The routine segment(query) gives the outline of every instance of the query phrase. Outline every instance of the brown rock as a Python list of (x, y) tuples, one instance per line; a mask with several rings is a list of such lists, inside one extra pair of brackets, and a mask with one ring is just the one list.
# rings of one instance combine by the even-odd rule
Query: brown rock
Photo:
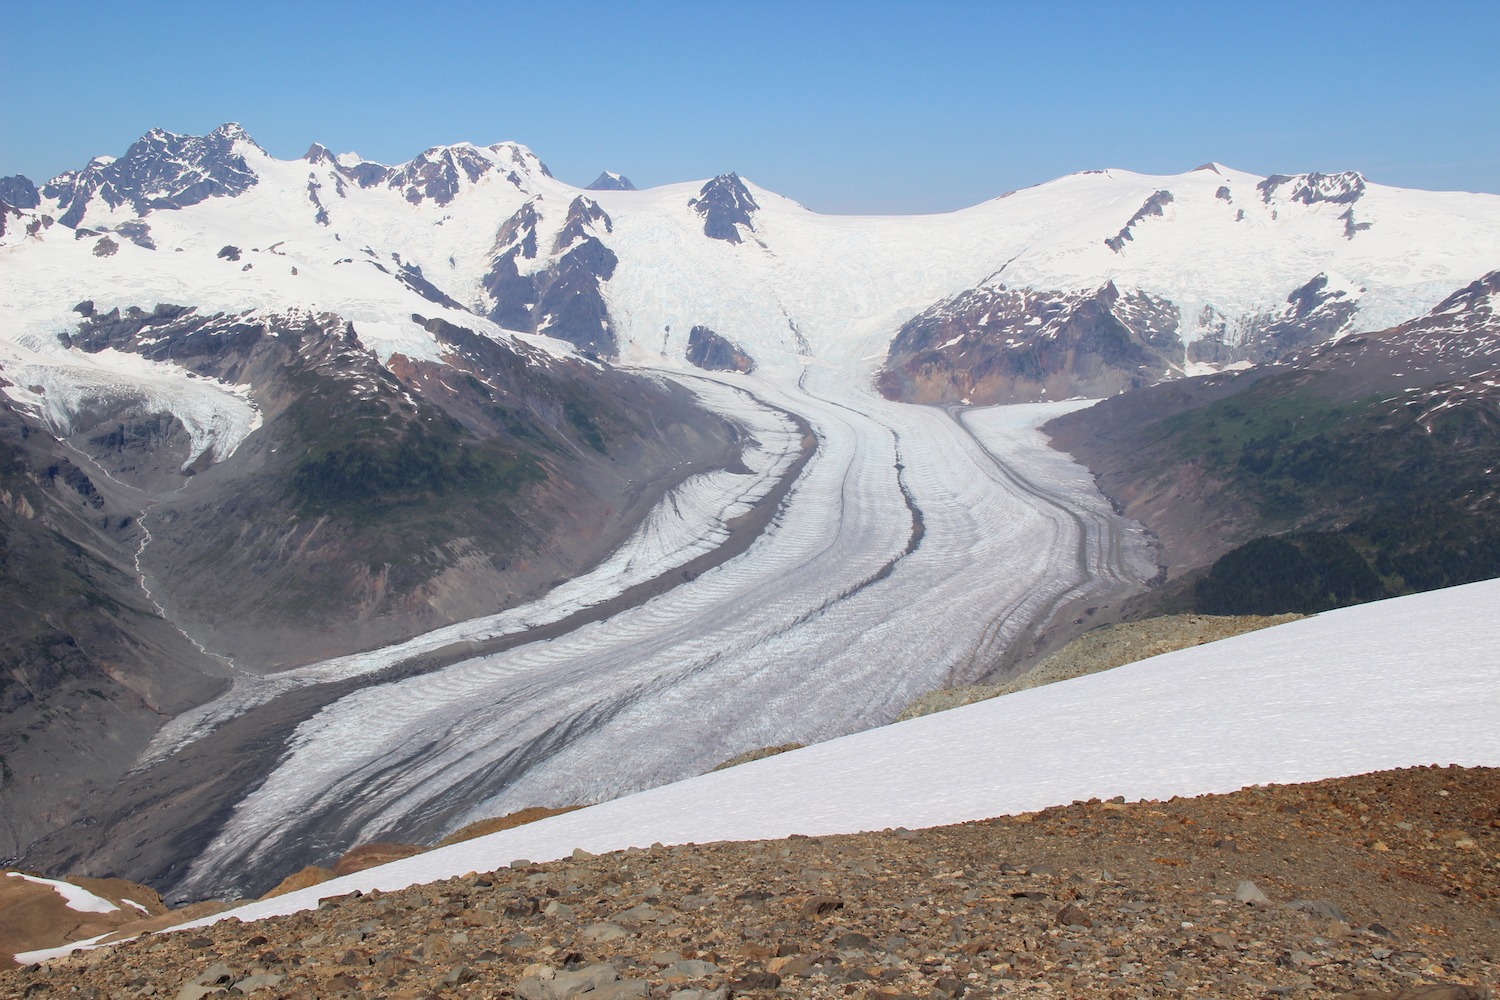
[(711, 769), (710, 773), (799, 749), (803, 748), (804, 744), (792, 742), (786, 744), (761, 748), (745, 752), (718, 765)]
[(1491, 990), (1459, 984), (1428, 984), (1411, 986), (1396, 992), (1386, 992), (1371, 990), (1362, 990), (1345, 993), (1340, 996), (1339, 1000), (1490, 1000)]
[(351, 874), (426, 852), (429, 848), (417, 845), (390, 843), (373, 843), (356, 847), (344, 855), (335, 865), (332, 870), (332, 877), (336, 878)]
[(239, 905), (239, 901), (229, 902), (209, 900), (170, 911), (155, 917), (122, 925), (116, 932), (103, 939), (103, 943), (110, 943), (143, 934), (165, 930), (224, 910)]
[(288, 876), (269, 892), (264, 895), (261, 899), (268, 899), (319, 884), (328, 880), (333, 877), (330, 869), (317, 866), (309, 866)]
[(1089, 914), (1082, 908), (1074, 904), (1068, 904), (1061, 909), (1057, 915), (1056, 921), (1059, 926), (1072, 926), (1093, 927), (1093, 921)]
[(801, 908), (801, 915), (809, 919), (826, 915), (837, 910), (842, 910), (845, 905), (844, 900), (835, 896), (814, 896), (806, 901)]
[(119, 928), (166, 912), (159, 895), (145, 886), (119, 879), (97, 879), (76, 877), (63, 880), (99, 897), (116, 908), (105, 912), (82, 912), (68, 906), (65, 898), (50, 884), (37, 882), (5, 868), (0, 876), (0, 953), (6, 956), (106, 934)]
[(535, 822), (539, 820), (577, 810), (583, 806), (570, 806), (560, 808), (530, 807), (499, 817), (477, 821), (463, 827), (441, 840), (437, 846), (442, 847)]

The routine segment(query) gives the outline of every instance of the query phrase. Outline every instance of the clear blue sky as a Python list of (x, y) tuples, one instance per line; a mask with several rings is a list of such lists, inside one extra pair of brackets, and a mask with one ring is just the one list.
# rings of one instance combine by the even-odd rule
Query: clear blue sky
[(383, 2), (0, 2), (0, 175), (21, 172), (39, 181), (103, 153), (118, 155), (149, 127), (200, 134), (227, 120), (239, 120), (274, 156), (297, 157), (312, 141), (397, 163), (436, 143), (513, 139), (529, 145), (564, 180), (586, 185), (603, 168), (624, 172), (641, 187), (735, 171), (822, 212), (945, 211), (1077, 170), (1108, 167), (1174, 174), (1211, 159), (1257, 173), (1358, 169), (1379, 183), (1500, 193), (1500, 2), (1109, 3), (765, 3)]

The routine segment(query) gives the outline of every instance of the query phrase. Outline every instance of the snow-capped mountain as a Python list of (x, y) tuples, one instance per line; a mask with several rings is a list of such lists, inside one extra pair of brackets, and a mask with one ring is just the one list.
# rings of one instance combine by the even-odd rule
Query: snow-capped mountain
[[(13, 835), (44, 866), (85, 863), (209, 894), (256, 883), (360, 840), (434, 836), (476, 809), (599, 800), (685, 775), (757, 745), (829, 738), (886, 721), (923, 690), (1005, 670), (1154, 573), (1141, 529), (1114, 514), (1083, 469), (1047, 450), (1035, 424), (1080, 402), (972, 414), (904, 404), (1061, 400), (1260, 362), (1419, 316), (1500, 264), (1500, 196), (1388, 189), (1352, 173), (1259, 177), (1212, 164), (1175, 177), (1087, 171), (939, 216), (824, 217), (733, 173), (641, 191), (608, 171), (586, 189), (564, 183), (518, 143), (440, 145), (395, 166), (314, 145), (300, 160), (274, 159), (235, 124), (198, 138), (154, 131), (125, 151), (37, 186), (23, 177), (0, 180), (0, 425), (20, 456), (0, 484), (0, 524), (55, 530), (112, 569), (88, 608), (133, 593), (142, 615), (182, 627), (173, 660), (204, 678), (140, 766), (106, 794), (70, 775), (0, 792), (47, 821)], [(72, 679), (27, 666), (20, 690), (48, 693), (105, 674), (127, 699), (138, 667), (85, 650), (86, 610), (64, 631), (94, 665)], [(143, 704), (129, 722), (57, 737), (99, 746), (127, 727), (114, 777), (144, 748), (162, 717)], [(14, 767), (45, 755), (17, 744), (0, 747)]]
[[(314, 145), (300, 161), (276, 161), (231, 123), (202, 138), (152, 131), (118, 159), (103, 157), (42, 185), (32, 207), (25, 178), (7, 178), (5, 191), (36, 217), (10, 226), (7, 292), (24, 296), (10, 316), (32, 329), (67, 321), (66, 311), (44, 317), (26, 292), (94, 299), (103, 308), (176, 289), (174, 299), (228, 312), (291, 305), (324, 308), (371, 327), (361, 338), (383, 355), (431, 356), (437, 349), (409, 322), (413, 296), (523, 332), (548, 332), (600, 354), (638, 363), (686, 359), (689, 331), (699, 325), (759, 353), (825, 355), (857, 331), (893, 345), (885, 385), (903, 398), (963, 398), (970, 383), (990, 386), (973, 399), (1038, 397), (1093, 386), (1095, 391), (1241, 361), (1260, 362), (1346, 332), (1384, 328), (1417, 314), (1500, 263), (1500, 197), (1384, 188), (1354, 173), (1254, 176), (1213, 163), (1171, 178), (1111, 170), (1079, 173), (943, 216), (822, 217), (732, 174), (640, 192), (607, 171), (586, 190), (559, 182), (529, 149), (514, 143), (433, 147), (404, 165), (386, 166)], [(1090, 344), (1063, 352), (1058, 346), (1060, 316), (1088, 303), (1089, 316), (1070, 323)], [(1097, 297), (1153, 306), (1145, 334)], [(1075, 364), (1121, 373), (1071, 384)], [(964, 374), (1038, 368), (1019, 382)], [(225, 247), (239, 248), (238, 262), (216, 256)], [(51, 233), (44, 216), (72, 231)]]

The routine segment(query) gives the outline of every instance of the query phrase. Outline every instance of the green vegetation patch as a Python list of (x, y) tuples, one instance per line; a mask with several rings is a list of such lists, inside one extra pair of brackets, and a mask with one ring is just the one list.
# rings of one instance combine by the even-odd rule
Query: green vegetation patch
[(538, 460), (531, 454), (507, 448), (498, 440), (469, 438), (460, 422), (433, 407), (417, 408), (393, 398), (353, 399), (338, 385), (322, 385), (302, 396), (289, 412), (293, 433), (304, 449), (290, 473), (290, 489), (304, 512), (339, 516), (359, 524), (392, 507), (426, 505), (462, 498), (484, 501), (513, 496), (525, 486), (546, 478)]
[(1310, 386), (1272, 377), (1227, 399), (1161, 421), (1161, 440), (1182, 456), (1200, 460), (1231, 489), (1255, 504), (1272, 536), (1254, 539), (1221, 557), (1196, 587), (1196, 608), (1210, 614), (1310, 613), (1370, 600), (1500, 577), (1500, 416), (1493, 398), (1452, 387), (1418, 390), (1339, 403), (1318, 395)]

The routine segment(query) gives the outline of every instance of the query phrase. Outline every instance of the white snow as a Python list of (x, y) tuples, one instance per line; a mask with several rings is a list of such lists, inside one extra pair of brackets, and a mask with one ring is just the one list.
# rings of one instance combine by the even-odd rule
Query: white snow
[(1500, 658), (1500, 581), (1489, 581), (1344, 609), (1129, 664), (1119, 668), (872, 730), (655, 789), (442, 849), (221, 913), (185, 926), (202, 926), (232, 916), (246, 921), (316, 907), (318, 899), (354, 891), (389, 890), (507, 865), (512, 859), (554, 860), (579, 847), (596, 854), (635, 846), (830, 834), (964, 822), (1093, 797), (1161, 798), (1229, 792), (1251, 784), (1300, 782), (1427, 763), (1500, 766)]
[(13, 877), (50, 887), (62, 897), (67, 907), (78, 912), (107, 913), (119, 910), (118, 906), (108, 900), (72, 883), (29, 875), (13, 871), (4, 873), (9, 877)]
[(262, 424), (261, 413), (248, 396), (248, 387), (190, 376), (184, 368), (109, 349), (94, 354), (43, 344), (41, 350), (28, 350), (23, 344), (0, 341), (0, 373), (14, 384), (3, 389), (12, 400), (36, 414), (59, 437), (71, 436), (94, 409), (127, 401), (145, 414), (167, 412), (178, 418), (188, 433), (191, 447), (183, 467), (190, 465), (205, 451), (210, 451), (215, 462), (229, 458), (247, 436)]
[(46, 962), (63, 956), (79, 950), (89, 950), (104, 938), (114, 932), (107, 932), (93, 937), (72, 942), (52, 948), (36, 950), (18, 953), (12, 957), (20, 964), (25, 965)]

